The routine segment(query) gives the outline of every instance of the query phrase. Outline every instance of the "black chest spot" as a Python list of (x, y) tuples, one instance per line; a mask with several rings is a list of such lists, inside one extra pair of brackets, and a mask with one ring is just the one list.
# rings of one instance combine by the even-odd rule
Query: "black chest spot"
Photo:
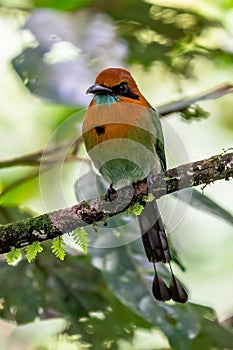
[(105, 130), (105, 126), (98, 126), (94, 128), (96, 129), (95, 130), (98, 135), (99, 136), (103, 134), (104, 134)]

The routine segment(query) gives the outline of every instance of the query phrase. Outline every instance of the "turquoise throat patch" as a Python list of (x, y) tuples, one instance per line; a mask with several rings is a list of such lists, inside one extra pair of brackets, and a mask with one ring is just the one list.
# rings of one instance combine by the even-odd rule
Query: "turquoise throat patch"
[(96, 103), (97, 104), (111, 104), (117, 102), (117, 96), (108, 94), (97, 94), (95, 95), (94, 96), (94, 100)]

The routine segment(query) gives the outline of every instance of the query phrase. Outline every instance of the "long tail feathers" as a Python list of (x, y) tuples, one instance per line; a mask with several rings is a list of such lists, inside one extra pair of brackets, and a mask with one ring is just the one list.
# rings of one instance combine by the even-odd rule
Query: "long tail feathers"
[[(188, 298), (187, 293), (181, 283), (178, 279), (174, 274), (170, 263), (171, 257), (167, 239), (156, 201), (147, 204), (141, 215), (139, 217), (139, 223), (141, 231), (142, 240), (147, 257), (149, 261), (153, 263), (155, 274), (153, 282), (152, 291), (155, 298), (160, 301), (166, 301), (171, 299), (177, 302), (183, 303), (187, 302)], [(156, 262), (168, 263), (170, 268), (171, 274), (171, 278), (169, 288), (158, 274), (156, 268)]]
[(155, 263), (153, 263), (154, 267), (155, 274), (152, 287), (152, 291), (155, 298), (160, 301), (167, 301), (171, 299), (171, 295), (170, 290), (162, 279), (158, 274), (157, 272)]

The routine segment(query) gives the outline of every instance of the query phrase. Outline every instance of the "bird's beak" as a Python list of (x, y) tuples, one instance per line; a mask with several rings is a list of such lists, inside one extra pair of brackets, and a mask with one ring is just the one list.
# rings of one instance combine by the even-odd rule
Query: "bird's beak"
[(87, 89), (86, 94), (92, 93), (93, 94), (103, 94), (112, 93), (112, 90), (109, 88), (103, 85), (95, 84), (91, 86)]

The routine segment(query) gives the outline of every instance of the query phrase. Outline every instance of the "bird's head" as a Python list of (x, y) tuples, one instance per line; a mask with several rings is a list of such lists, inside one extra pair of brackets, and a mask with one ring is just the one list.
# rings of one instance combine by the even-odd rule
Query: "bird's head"
[(108, 68), (104, 70), (96, 77), (95, 84), (88, 88), (87, 93), (95, 94), (91, 104), (109, 104), (117, 102), (130, 102), (139, 104), (148, 105), (145, 99), (140, 92), (137, 86), (135, 81), (131, 75), (127, 70), (120, 68)]

